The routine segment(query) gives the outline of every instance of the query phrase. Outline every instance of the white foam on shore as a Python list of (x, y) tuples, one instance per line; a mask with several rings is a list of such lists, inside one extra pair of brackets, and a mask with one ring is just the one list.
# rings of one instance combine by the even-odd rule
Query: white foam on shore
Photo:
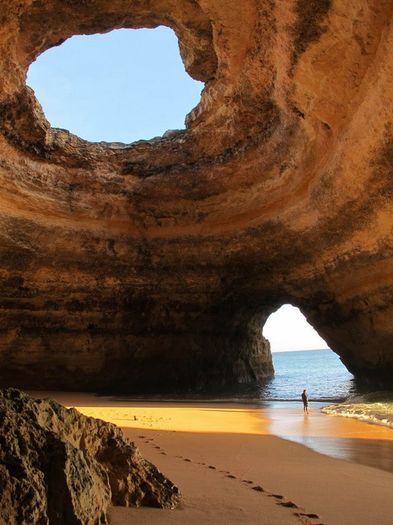
[(357, 419), (362, 421), (387, 427), (393, 429), (393, 401), (390, 395), (387, 399), (384, 395), (371, 394), (350, 399), (350, 403), (347, 402), (328, 406), (323, 408), (322, 412), (329, 415), (337, 415), (345, 417)]

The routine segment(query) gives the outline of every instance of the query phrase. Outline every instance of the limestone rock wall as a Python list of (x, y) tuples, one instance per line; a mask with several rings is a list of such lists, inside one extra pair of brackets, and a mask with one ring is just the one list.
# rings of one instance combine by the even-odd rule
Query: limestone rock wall
[(67, 409), (52, 400), (36, 400), (16, 389), (0, 390), (0, 508), (1, 522), (8, 525), (32, 524), (93, 525), (103, 525), (108, 523), (107, 512), (109, 505), (128, 506), (149, 506), (161, 508), (174, 508), (179, 502), (179, 490), (150, 463), (143, 459), (135, 445), (124, 438), (121, 429), (109, 423), (82, 415), (74, 409)]
[[(46, 1), (21, 0), (17, 3), (0, 0), (0, 378), (2, 384), (64, 388), (181, 389), (252, 382), (272, 374), (270, 350), (259, 329), (270, 313), (286, 301), (301, 307), (308, 319), (358, 377), (391, 381), (393, 366), (393, 216), (392, 211), (393, 115), (393, 6), (391, 0), (244, 0), (159, 0), (155, 2), (122, 0)], [(51, 129), (31, 91), (24, 85), (27, 68), (39, 53), (75, 34), (104, 32), (116, 28), (154, 27), (162, 23), (176, 30), (185, 67), (192, 76), (206, 82), (200, 104), (187, 116), (187, 130), (164, 138), (127, 145), (85, 142), (63, 130)]]

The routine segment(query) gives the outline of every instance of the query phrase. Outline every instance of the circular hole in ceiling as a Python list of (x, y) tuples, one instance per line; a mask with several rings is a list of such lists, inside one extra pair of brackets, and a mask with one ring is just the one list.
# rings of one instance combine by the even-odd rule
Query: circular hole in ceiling
[(52, 127), (66, 129), (84, 139), (93, 142), (103, 141), (128, 143), (160, 136), (167, 130), (184, 129), (185, 117), (199, 102), (204, 84), (192, 79), (186, 72), (180, 56), (177, 37), (171, 29), (161, 26), (155, 29), (119, 29), (106, 34), (72, 37), (59, 46), (50, 49), (40, 55), (31, 65), (28, 72), (27, 83), (34, 91)]

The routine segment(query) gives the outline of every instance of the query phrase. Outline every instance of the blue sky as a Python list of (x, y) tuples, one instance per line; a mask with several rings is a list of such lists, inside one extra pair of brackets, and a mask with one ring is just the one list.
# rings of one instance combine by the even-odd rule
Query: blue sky
[(162, 26), (156, 29), (117, 30), (102, 35), (76, 36), (40, 55), (30, 67), (28, 75), (28, 84), (34, 89), (48, 119), (52, 126), (67, 129), (85, 139), (93, 141), (118, 141), (127, 143), (140, 139), (146, 139), (161, 135), (168, 129), (183, 129), (185, 115), (199, 102), (204, 84), (193, 80), (186, 72), (179, 53), (177, 37), (171, 29)]
[[(140, 139), (146, 139), (161, 135), (168, 129), (183, 129), (185, 115), (199, 102), (203, 83), (194, 81), (185, 71), (179, 52), (177, 39), (173, 31), (163, 26), (153, 30), (116, 30), (104, 35), (76, 36), (59, 46), (46, 51), (31, 65), (28, 76), (28, 84), (34, 89), (48, 119), (53, 126), (67, 129), (85, 139), (92, 141), (118, 141), (127, 143)], [(326, 344), (309, 324), (299, 310), (289, 305), (285, 305), (268, 319), (262, 333), (270, 340), (273, 351), (327, 348)]]

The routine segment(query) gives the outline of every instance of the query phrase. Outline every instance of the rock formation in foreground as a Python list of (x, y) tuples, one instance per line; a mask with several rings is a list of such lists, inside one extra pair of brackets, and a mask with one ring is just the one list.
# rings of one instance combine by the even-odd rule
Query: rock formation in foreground
[(124, 438), (121, 429), (109, 423), (82, 415), (74, 409), (67, 409), (52, 400), (36, 400), (15, 389), (0, 390), (0, 522), (9, 525), (31, 524), (50, 525), (98, 525), (107, 523), (107, 510), (109, 505), (128, 506), (149, 506), (173, 509), (179, 502), (178, 489), (151, 464), (143, 458), (135, 445)]
[[(393, 383), (393, 95), (393, 0), (157, 0), (153, 2), (122, 0), (0, 1), (0, 382), (4, 385), (71, 389), (174, 390), (255, 382), (273, 374), (269, 346), (260, 331), (269, 314), (285, 302), (299, 306), (314, 327), (357, 377)], [(128, 145), (85, 142), (63, 130), (50, 128), (32, 91), (26, 85), (26, 69), (39, 54), (74, 35), (104, 32), (117, 28), (155, 27), (161, 23), (176, 30), (184, 65), (191, 76), (206, 83), (199, 105), (187, 116), (187, 130)]]

